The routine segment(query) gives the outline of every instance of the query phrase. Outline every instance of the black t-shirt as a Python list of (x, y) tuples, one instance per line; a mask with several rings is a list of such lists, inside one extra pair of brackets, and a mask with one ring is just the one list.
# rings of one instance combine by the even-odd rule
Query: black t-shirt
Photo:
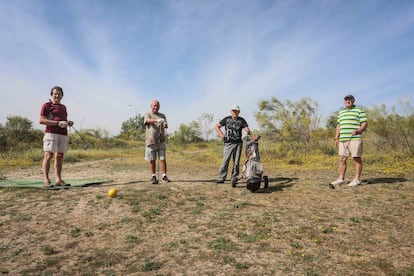
[(242, 130), (247, 127), (248, 127), (248, 125), (245, 119), (241, 117), (235, 118), (231, 116), (227, 116), (219, 122), (220, 125), (225, 127), (225, 137), (224, 142), (233, 143), (241, 143), (242, 141)]

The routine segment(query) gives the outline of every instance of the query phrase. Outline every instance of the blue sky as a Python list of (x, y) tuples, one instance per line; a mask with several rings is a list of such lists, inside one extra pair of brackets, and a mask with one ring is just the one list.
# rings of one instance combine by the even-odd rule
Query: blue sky
[(342, 106), (344, 95), (352, 93), (360, 105), (369, 106), (385, 103), (389, 106), (397, 105), (400, 100), (413, 101), (414, 73), (414, 1), (366, 0), (362, 1), (306, 0), (301, 1), (231, 0), (216, 1), (192, 0), (81, 0), (0, 0), (0, 124), (4, 124), (8, 115), (23, 116), (33, 121), (35, 128), (43, 128), (38, 123), (41, 104), (48, 100), (51, 87), (58, 85), (63, 87), (65, 94), (63, 102), (68, 108), (70, 118), (78, 128), (104, 129), (113, 135), (119, 134), (122, 123), (137, 113), (142, 115), (148, 111), (151, 99), (160, 99), (161, 105), (160, 112), (167, 114), (171, 134), (182, 123), (187, 124), (197, 119), (205, 112), (213, 114), (216, 121), (229, 114), (230, 105), (237, 104), (241, 106), (241, 116), (247, 119), (252, 129), (258, 128), (253, 114), (258, 111), (257, 102), (275, 97), (282, 101), (309, 97), (318, 103), (320, 117), (326, 118)]

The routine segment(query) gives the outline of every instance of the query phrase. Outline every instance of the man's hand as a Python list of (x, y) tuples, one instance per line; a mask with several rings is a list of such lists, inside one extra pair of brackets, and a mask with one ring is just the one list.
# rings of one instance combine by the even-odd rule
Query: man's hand
[(62, 128), (67, 128), (68, 124), (68, 122), (66, 121), (59, 121), (58, 124), (59, 127)]

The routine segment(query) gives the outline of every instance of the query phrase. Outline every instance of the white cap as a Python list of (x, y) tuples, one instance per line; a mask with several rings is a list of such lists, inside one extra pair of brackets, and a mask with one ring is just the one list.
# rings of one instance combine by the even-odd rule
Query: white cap
[(240, 111), (240, 107), (237, 105), (232, 105), (231, 108), (231, 110), (235, 110)]

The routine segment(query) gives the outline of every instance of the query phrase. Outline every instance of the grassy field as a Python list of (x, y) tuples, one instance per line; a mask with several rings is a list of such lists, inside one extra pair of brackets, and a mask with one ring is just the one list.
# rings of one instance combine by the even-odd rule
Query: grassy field
[[(55, 190), (0, 188), (0, 273), (12, 275), (414, 275), (414, 167), (412, 157), (403, 160), (390, 156), (383, 158), (366, 155), (362, 185), (353, 189), (345, 185), (329, 190), (328, 183), (337, 177), (337, 156), (315, 156), (280, 159), (264, 155), (262, 163), (270, 180), (269, 188), (253, 193), (247, 190), (242, 180), (236, 188), (232, 188), (229, 182), (221, 185), (215, 183), (221, 156), (221, 146), (178, 149), (170, 147), (168, 154), (169, 176), (173, 182), (167, 184), (151, 185), (148, 164), (143, 162), (143, 148), (107, 151), (71, 151), (64, 166), (65, 179), (94, 178), (112, 179), (112, 183), (91, 187)], [(2, 161), (0, 168), (3, 178), (14, 179), (42, 179), (38, 157), (32, 157), (33, 163)], [(109, 198), (106, 193), (114, 186), (118, 191), (117, 197)], [(351, 181), (353, 173), (353, 162), (350, 160), (348, 176)]]

